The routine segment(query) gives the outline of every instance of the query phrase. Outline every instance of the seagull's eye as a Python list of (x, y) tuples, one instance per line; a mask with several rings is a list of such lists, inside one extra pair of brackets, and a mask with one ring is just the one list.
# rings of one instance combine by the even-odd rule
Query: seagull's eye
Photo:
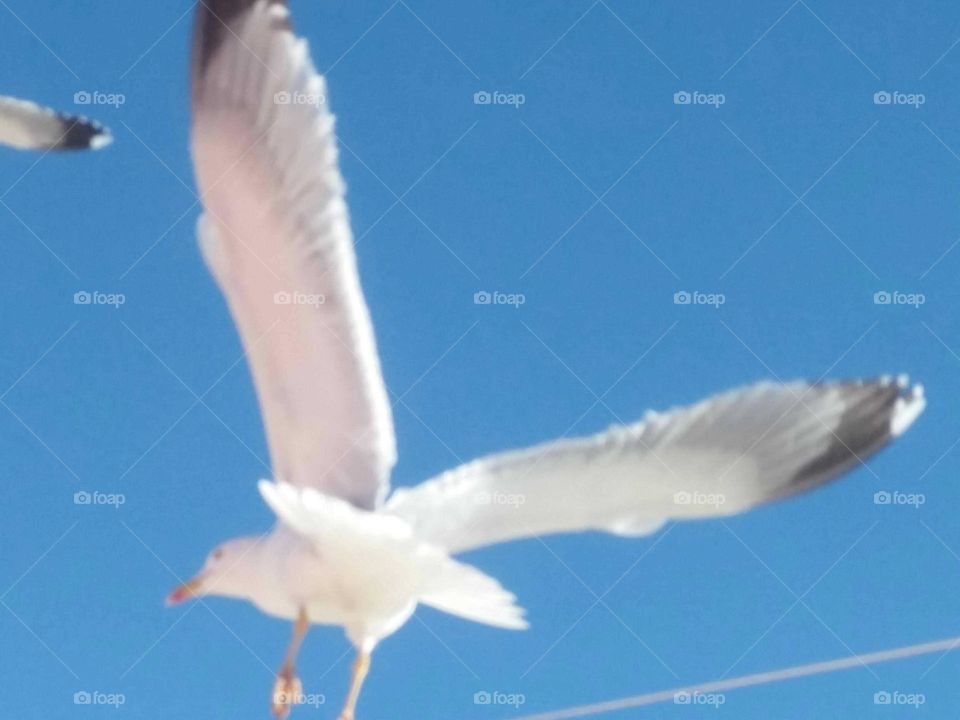
[(218, 548), (213, 552), (212, 556), (214, 560), (219, 560), (223, 557), (224, 552), (222, 548)]

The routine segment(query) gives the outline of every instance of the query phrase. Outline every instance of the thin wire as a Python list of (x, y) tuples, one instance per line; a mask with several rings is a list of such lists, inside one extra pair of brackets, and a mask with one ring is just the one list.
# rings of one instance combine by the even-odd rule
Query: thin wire
[(950, 652), (960, 647), (960, 636), (947, 639), (887, 650), (738, 677), (640, 695), (515, 718), (515, 720), (567, 720), (673, 701), (679, 695), (713, 693), (833, 672), (941, 652)]

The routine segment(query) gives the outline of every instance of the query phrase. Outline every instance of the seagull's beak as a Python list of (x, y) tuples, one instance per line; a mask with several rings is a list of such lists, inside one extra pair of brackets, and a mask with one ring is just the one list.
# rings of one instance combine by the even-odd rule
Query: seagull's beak
[(194, 599), (200, 596), (203, 582), (203, 576), (199, 575), (180, 585), (169, 594), (166, 600), (166, 606), (168, 607), (180, 604), (188, 600)]

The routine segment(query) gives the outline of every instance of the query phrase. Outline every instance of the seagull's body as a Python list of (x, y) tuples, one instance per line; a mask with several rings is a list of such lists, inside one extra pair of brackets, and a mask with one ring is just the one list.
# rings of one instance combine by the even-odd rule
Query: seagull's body
[(57, 112), (32, 102), (7, 96), (0, 96), (0, 144), (22, 150), (59, 151), (99, 149), (111, 143), (112, 139), (110, 132), (97, 123), (82, 117)]
[(221, 577), (206, 586), (216, 593), (248, 600), (268, 615), (295, 621), (304, 611), (311, 623), (343, 626), (354, 645), (372, 650), (379, 640), (395, 632), (422, 602), (480, 622), (518, 629), (526, 626), (512, 596), (482, 572), (453, 560), (443, 549), (418, 538), (409, 523), (388, 513), (363, 511), (341, 500), (318, 494), (303, 499), (292, 486), (264, 483), (261, 488), (270, 505), (285, 519), (263, 538), (243, 538), (228, 544), (231, 566)]
[(551, 533), (598, 531), (627, 536), (650, 535), (670, 520), (725, 516), (818, 487), (856, 465), (908, 428), (924, 408), (922, 388), (891, 378), (830, 383), (759, 383), (587, 438), (563, 440), (478, 460), (388, 497), (390, 473), (397, 458), (391, 411), (357, 270), (325, 83), (311, 64), (306, 44), (291, 32), (286, 4), (280, 0), (208, 0), (199, 4), (193, 62), (193, 152), (206, 212), (198, 225), (202, 252), (225, 296), (247, 352), (262, 408), (276, 483), (261, 482), (260, 491), (281, 522), (266, 537), (231, 540), (213, 551), (199, 574), (170, 595), (174, 602), (209, 593), (248, 600), (270, 615), (296, 621), (294, 638), (278, 678), (273, 709), (283, 715), (300, 688), (292, 665), (310, 623), (341, 625), (360, 653), (343, 719), (350, 720), (375, 645), (403, 625), (420, 603), (484, 624), (513, 629), (527, 627), (515, 597), (490, 576), (452, 557), (477, 547)]

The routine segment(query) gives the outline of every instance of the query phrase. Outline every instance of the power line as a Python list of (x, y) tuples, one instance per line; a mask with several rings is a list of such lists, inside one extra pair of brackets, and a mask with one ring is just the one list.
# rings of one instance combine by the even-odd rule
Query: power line
[(679, 695), (687, 695), (714, 693), (850, 669), (941, 652), (946, 653), (960, 647), (960, 636), (947, 639), (820, 662), (711, 682), (574, 707), (566, 709), (519, 717), (513, 720), (568, 720), (673, 701)]

